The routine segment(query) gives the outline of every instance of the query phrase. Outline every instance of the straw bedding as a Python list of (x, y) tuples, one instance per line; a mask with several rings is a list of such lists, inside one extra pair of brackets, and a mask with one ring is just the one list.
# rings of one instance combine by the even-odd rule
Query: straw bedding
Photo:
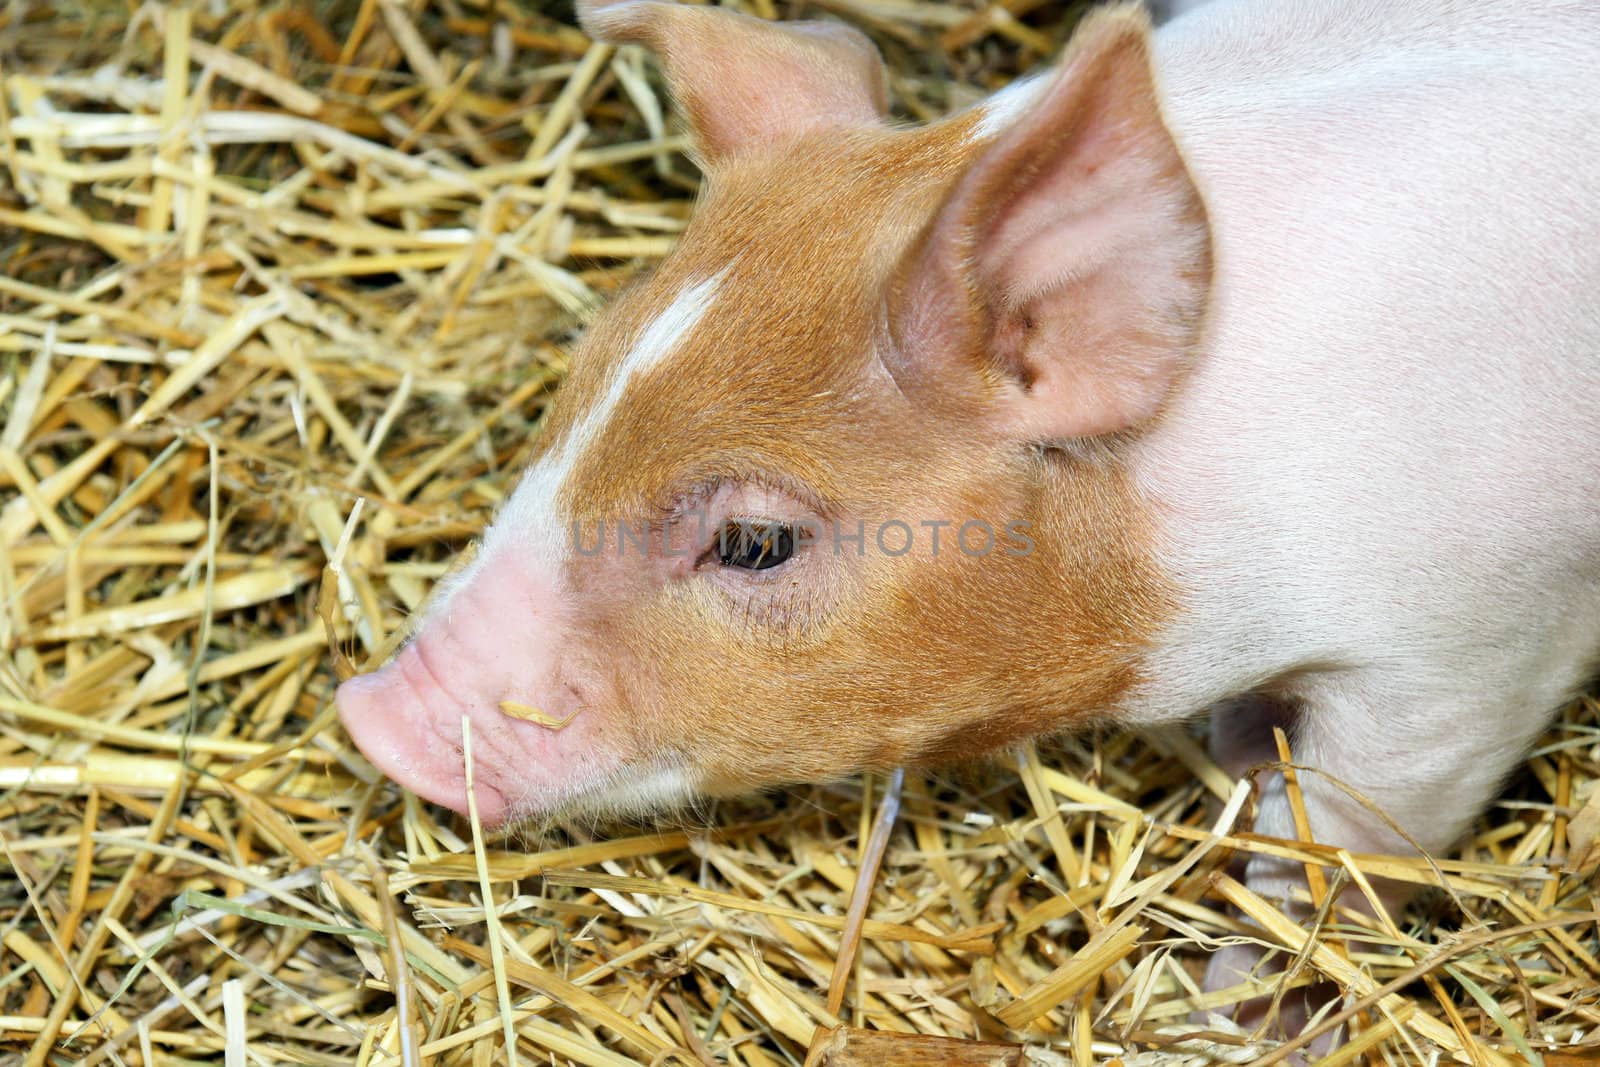
[[(1086, 737), (951, 776), (848, 782), (708, 808), (665, 828), (558, 826), (501, 840), (401, 795), (354, 753), (330, 708), (337, 671), (377, 660), (509, 487), (563, 371), (565, 347), (615, 289), (666, 253), (688, 214), (697, 179), (649, 59), (587, 42), (565, 6), (445, 0), (141, 6), (86, 2), (0, 9), (0, 851), (0, 1063), (782, 1064), (911, 1062), (1279, 1062), (1286, 1052), (1222, 1026), (1193, 1041), (1189, 1013), (1250, 992), (1201, 996), (1194, 977), (1218, 939), (1255, 938), (1297, 960), (1294, 983), (1326, 975), (1344, 987), (1351, 1041), (1335, 1062), (1571, 1063), (1600, 1046), (1599, 729), (1592, 699), (1569, 709), (1454, 859), (1371, 858), (1250, 835), (1251, 802), (1188, 734)], [(757, 15), (831, 14), (857, 23), (886, 51), (898, 112), (922, 120), (964, 105), (1055, 50), (1082, 5), (884, 0), (748, 1)], [(1335, 910), (1308, 933), (1228, 877), (1228, 858), (1255, 850), (1302, 858), (1335, 886), (1384, 874), (1430, 885), (1411, 909), (1347, 945), (1358, 918)]]

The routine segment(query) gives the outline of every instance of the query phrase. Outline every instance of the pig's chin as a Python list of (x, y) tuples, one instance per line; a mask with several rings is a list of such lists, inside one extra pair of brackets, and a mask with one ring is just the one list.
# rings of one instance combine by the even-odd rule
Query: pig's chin
[(694, 792), (689, 777), (657, 760), (641, 765), (610, 750), (600, 738), (594, 711), (580, 711), (566, 727), (555, 731), (505, 714), (492, 699), (459, 702), (444, 695), (435, 684), (413, 645), (380, 671), (348, 680), (337, 691), (336, 702), (343, 724), (360, 750), (380, 772), (420, 797), (462, 814), (469, 813), (462, 721), (470, 720), (473, 758), (472, 782), (478, 817), (486, 827), (500, 827), (566, 812), (637, 816), (681, 803)]

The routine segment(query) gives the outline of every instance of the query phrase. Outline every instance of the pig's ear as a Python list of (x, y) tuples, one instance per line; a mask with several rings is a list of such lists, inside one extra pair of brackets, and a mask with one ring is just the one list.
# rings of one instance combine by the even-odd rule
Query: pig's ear
[(843, 24), (828, 22), (772, 23), (731, 11), (652, 0), (578, 0), (578, 17), (587, 33), (599, 40), (646, 44), (660, 56), (670, 88), (694, 128), (701, 157), (711, 165), (742, 150), (787, 139), (811, 130), (877, 124), (887, 109), (886, 75), (877, 50), (861, 33)]
[(1005, 380), (1008, 428), (1039, 442), (1101, 435), (1137, 427), (1155, 415), (1186, 368), (1197, 339), (1210, 282), (1210, 241), (1204, 208), (1160, 112), (1151, 66), (1148, 17), (1137, 7), (1121, 7), (1088, 16), (1055, 71), (989, 105), (975, 122), (970, 162), (897, 279), (890, 301), (891, 370), (907, 391), (950, 384), (948, 375), (971, 375), (973, 361)]

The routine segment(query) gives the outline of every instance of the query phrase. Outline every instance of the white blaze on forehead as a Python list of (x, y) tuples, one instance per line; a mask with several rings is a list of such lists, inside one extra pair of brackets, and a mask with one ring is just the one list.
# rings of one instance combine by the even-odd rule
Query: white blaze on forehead
[[(484, 552), (494, 550), (501, 542), (512, 542), (554, 569), (570, 556), (572, 531), (557, 506), (557, 498), (578, 461), (601, 436), (632, 382), (669, 359), (714, 304), (721, 285), (728, 273), (728, 268), (681, 291), (663, 311), (650, 321), (617, 365), (605, 391), (590, 409), (582, 414), (565, 439), (531, 467), (485, 535)], [(584, 537), (596, 537), (595, 531), (584, 530)]]
[(588, 412), (567, 442), (564, 450), (578, 454), (596, 438), (633, 380), (662, 363), (676, 351), (683, 338), (699, 323), (715, 300), (717, 291), (728, 272), (726, 268), (717, 274), (681, 292), (663, 312), (650, 322), (637, 341), (620, 362), (604, 397)]
[(998, 135), (1015, 123), (1041, 93), (1048, 83), (1048, 71), (1039, 71), (1016, 80), (978, 105), (982, 115), (970, 135), (971, 140), (985, 140)]

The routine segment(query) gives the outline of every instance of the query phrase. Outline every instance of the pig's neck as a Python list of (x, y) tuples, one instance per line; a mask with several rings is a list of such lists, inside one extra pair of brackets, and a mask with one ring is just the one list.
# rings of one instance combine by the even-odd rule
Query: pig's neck
[[(1541, 546), (1578, 541), (1600, 511), (1600, 488), (1582, 442), (1592, 433), (1592, 412), (1571, 401), (1600, 387), (1593, 359), (1541, 362), (1536, 354), (1600, 348), (1593, 279), (1575, 265), (1574, 250), (1592, 247), (1592, 179), (1580, 164), (1587, 91), (1540, 55), (1593, 32), (1581, 5), (1538, 2), (1514, 9), (1486, 0), (1449, 7), (1363, 1), (1325, 6), (1221, 0), (1217, 11), (1176, 23), (1157, 40), (1166, 116), (1209, 210), (1216, 265), (1205, 352), (1162, 420), (1127, 452), (1126, 461), (1159, 526), (1159, 565), (1179, 590), (1180, 607), (1142, 663), (1146, 681), (1119, 709), (1130, 720), (1170, 717), (1297, 674), (1436, 661), (1425, 635), (1458, 630), (1477, 614), (1483, 576), (1513, 557), (1529, 572), (1575, 565), (1550, 547), (1528, 548), (1526, 531), (1541, 531)], [(1572, 128), (1568, 143), (1528, 145), (1528, 107)], [(1487, 189), (1497, 190), (1492, 212), (1473, 212)], [(1471, 31), (1473, 18), (1495, 20), (1495, 35)], [(1570, 34), (1552, 32), (1548, 21), (1566, 20)]]

